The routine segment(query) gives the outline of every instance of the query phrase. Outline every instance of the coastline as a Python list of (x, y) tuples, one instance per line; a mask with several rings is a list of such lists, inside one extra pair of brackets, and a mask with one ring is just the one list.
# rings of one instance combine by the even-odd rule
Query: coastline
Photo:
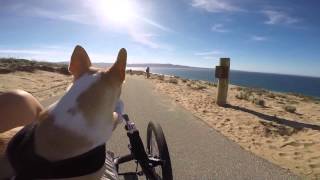
[[(315, 99), (320, 99), (320, 78), (305, 76), (290, 75), (270, 73), (252, 72), (231, 70), (229, 80), (230, 84), (257, 89), (262, 89), (275, 92), (284, 93), (290, 93), (301, 96), (308, 96)], [(160, 68), (156, 67), (151, 69), (151, 73), (156, 73), (177, 76), (184, 78), (195, 80), (202, 80), (212, 82), (216, 82), (217, 80), (214, 76), (214, 68), (191, 68), (187, 69), (179, 68)], [(144, 68), (132, 68), (132, 70), (144, 71)], [(130, 67), (126, 69), (131, 69)]]

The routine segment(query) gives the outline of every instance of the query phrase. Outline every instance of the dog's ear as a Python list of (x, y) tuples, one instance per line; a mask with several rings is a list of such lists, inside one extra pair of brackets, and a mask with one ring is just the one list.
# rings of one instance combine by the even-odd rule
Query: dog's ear
[(68, 70), (73, 75), (75, 79), (79, 78), (81, 75), (89, 71), (90, 65), (91, 67), (91, 62), (88, 55), (83, 47), (77, 45), (74, 50), (72, 55), (71, 58)]
[(118, 56), (116, 61), (113, 65), (109, 70), (112, 75), (122, 82), (124, 81), (125, 77), (125, 71), (126, 67), (127, 55), (126, 49), (123, 48), (119, 50)]

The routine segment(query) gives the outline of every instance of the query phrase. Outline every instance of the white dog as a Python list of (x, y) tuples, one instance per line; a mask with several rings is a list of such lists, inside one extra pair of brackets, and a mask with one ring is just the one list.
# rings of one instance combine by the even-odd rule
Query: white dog
[[(105, 171), (104, 160), (100, 158), (105, 156), (105, 144), (111, 136), (113, 130), (118, 122), (117, 113), (114, 113), (121, 91), (122, 84), (125, 78), (125, 73), (127, 54), (125, 49), (120, 50), (116, 61), (110, 69), (100, 69), (91, 67), (91, 63), (89, 57), (84, 49), (80, 46), (76, 46), (72, 55), (69, 66), (69, 70), (74, 78), (73, 84), (61, 99), (39, 114), (35, 122), (27, 126), (15, 136), (15, 138), (9, 143), (7, 157), (3, 158), (8, 162), (0, 162), (9, 164), (13, 168), (18, 179), (23, 177), (40, 179), (45, 178), (53, 179), (58, 178), (87, 179), (100, 179)], [(5, 137), (0, 135), (0, 142), (0, 149), (7, 147), (6, 142), (13, 133), (4, 133)], [(19, 109), (13, 109), (14, 113), (19, 113)], [(0, 168), (5, 167), (9, 167), (2, 164)]]

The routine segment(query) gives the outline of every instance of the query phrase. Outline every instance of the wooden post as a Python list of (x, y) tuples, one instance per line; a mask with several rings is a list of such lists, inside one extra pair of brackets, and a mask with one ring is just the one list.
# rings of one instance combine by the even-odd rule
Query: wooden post
[(230, 62), (230, 58), (220, 58), (220, 66), (217, 66), (215, 70), (216, 72), (216, 77), (218, 77), (219, 78), (218, 83), (218, 91), (216, 100), (216, 104), (220, 106), (225, 106), (227, 102), (227, 98), (229, 79)]

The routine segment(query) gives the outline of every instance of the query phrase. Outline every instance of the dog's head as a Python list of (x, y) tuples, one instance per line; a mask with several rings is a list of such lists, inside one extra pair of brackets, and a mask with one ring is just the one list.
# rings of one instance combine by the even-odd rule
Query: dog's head
[(121, 92), (121, 87), (125, 77), (125, 73), (127, 54), (125, 49), (120, 49), (116, 62), (108, 69), (100, 69), (92, 67), (89, 57), (84, 48), (80, 46), (76, 46), (70, 60), (69, 69), (70, 73), (74, 76), (74, 82), (66, 94), (54, 107), (52, 112), (57, 120), (56, 122), (62, 126), (77, 131), (78, 134), (88, 135), (92, 137), (92, 139), (97, 139), (106, 140), (101, 137), (107, 137), (110, 135), (105, 133), (110, 132), (109, 130), (113, 128), (113, 112)]
[(91, 66), (91, 62), (88, 55), (84, 49), (80, 46), (76, 46), (70, 60), (69, 69), (70, 73), (74, 76), (73, 86), (79, 86), (79, 90), (82, 91), (77, 98), (78, 106), (85, 116), (89, 119), (93, 119), (98, 114), (105, 113), (106, 111), (111, 112), (114, 110), (116, 103), (119, 98), (121, 91), (121, 86), (125, 78), (125, 71), (126, 65), (127, 53), (125, 49), (120, 50), (116, 61), (111, 68), (107, 69), (102, 69), (96, 68)]

